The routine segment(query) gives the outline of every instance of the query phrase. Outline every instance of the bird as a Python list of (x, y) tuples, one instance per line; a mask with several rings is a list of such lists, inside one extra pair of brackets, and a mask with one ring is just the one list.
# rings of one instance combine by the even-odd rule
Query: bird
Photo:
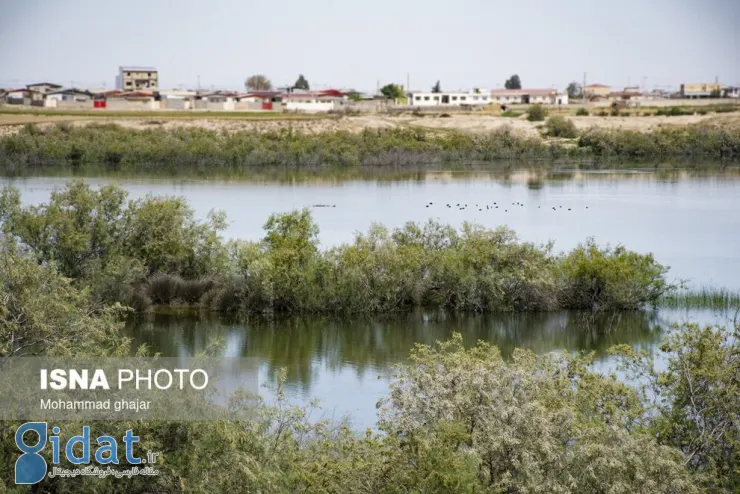
[(588, 205), (587, 207), (586, 205), (586, 209), (589, 209)]
[(538, 206), (538, 208), (541, 208), (541, 206)]
[(571, 208), (568, 208), (568, 211), (571, 211)]
[(555, 207), (551, 208), (555, 211), (556, 211), (556, 208)]

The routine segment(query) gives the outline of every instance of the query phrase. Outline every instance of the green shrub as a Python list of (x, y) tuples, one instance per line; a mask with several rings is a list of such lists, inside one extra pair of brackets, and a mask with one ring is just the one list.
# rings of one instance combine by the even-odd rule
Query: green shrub
[(574, 123), (570, 120), (562, 116), (553, 116), (548, 119), (545, 126), (545, 133), (549, 136), (567, 138), (575, 138), (579, 135), (577, 129)]
[(529, 109), (528, 113), (527, 120), (532, 121), (544, 121), (548, 113), (547, 109), (540, 104), (533, 104)]
[(585, 108), (579, 108), (576, 113), (577, 116), (588, 116), (590, 115), (587, 109)]
[(674, 288), (666, 283), (665, 276), (667, 269), (655, 261), (651, 254), (643, 255), (631, 252), (620, 246), (613, 248), (599, 248), (590, 238), (586, 243), (577, 247), (564, 258), (561, 267), (561, 302), (565, 308), (598, 311), (605, 307), (620, 310), (632, 310), (641, 308), (648, 304), (655, 304), (663, 294)]
[(152, 276), (147, 282), (147, 294), (153, 303), (160, 305), (167, 305), (176, 300), (178, 294), (182, 289), (183, 280), (179, 276), (159, 273)]
[(501, 116), (504, 117), (517, 118), (521, 116), (523, 113), (518, 111), (512, 110), (507, 110), (503, 112), (502, 111)]

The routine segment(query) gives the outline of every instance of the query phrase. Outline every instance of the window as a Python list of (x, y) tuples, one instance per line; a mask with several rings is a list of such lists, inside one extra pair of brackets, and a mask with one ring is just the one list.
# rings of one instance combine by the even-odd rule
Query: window
[(461, 96), (460, 99), (461, 101), (465, 101), (466, 100), (466, 96)]
[(456, 96), (452, 96), (452, 101), (457, 101), (458, 97)]
[(151, 77), (151, 73), (149, 71), (147, 74), (148, 77)]
[(430, 99), (430, 97), (429, 96), (425, 96), (424, 99), (425, 101), (429, 101)]
[(488, 99), (488, 97), (487, 96), (483, 96), (481, 97), (483, 101), (487, 101)]
[(439, 101), (439, 96), (434, 96), (434, 100), (437, 101)]
[(472, 100), (475, 101), (479, 100), (478, 99), (478, 96), (472, 96)]
[(422, 96), (420, 95), (416, 95), (415, 98), (416, 100), (420, 101), (422, 98)]

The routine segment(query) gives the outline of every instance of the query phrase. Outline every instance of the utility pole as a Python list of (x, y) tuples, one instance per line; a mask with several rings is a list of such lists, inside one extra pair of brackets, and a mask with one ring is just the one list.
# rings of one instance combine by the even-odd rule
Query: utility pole
[(585, 71), (583, 74), (583, 83), (582, 87), (581, 92), (582, 103), (584, 104), (584, 109), (586, 105), (586, 96), (585, 92), (586, 86), (586, 78), (587, 74)]

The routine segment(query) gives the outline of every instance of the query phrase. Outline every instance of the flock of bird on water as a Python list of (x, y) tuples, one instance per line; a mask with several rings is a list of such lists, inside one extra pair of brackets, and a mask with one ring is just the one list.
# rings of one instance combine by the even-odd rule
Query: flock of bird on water
[[(462, 211), (468, 208), (468, 204), (462, 204), (458, 203), (453, 206), (447, 202), (446, 207), (451, 209), (456, 208)], [(485, 209), (488, 210), (499, 209), (497, 202), (493, 202), (493, 205), (485, 205)], [(512, 203), (512, 206), (519, 207), (524, 207), (524, 204), (517, 201)], [(483, 211), (483, 205), (475, 204), (475, 208), (478, 208), (478, 211)], [(564, 208), (561, 204), (558, 208), (552, 207), (553, 212), (558, 210)], [(432, 201), (425, 205), (427, 209), (434, 204)], [(573, 208), (567, 208), (567, 211), (571, 211)], [(508, 212), (508, 209), (504, 209), (504, 212)], [(542, 206), (537, 206), (539, 210)], [(584, 209), (588, 209), (587, 205)], [(503, 203), (501, 206), (503, 207)]]

